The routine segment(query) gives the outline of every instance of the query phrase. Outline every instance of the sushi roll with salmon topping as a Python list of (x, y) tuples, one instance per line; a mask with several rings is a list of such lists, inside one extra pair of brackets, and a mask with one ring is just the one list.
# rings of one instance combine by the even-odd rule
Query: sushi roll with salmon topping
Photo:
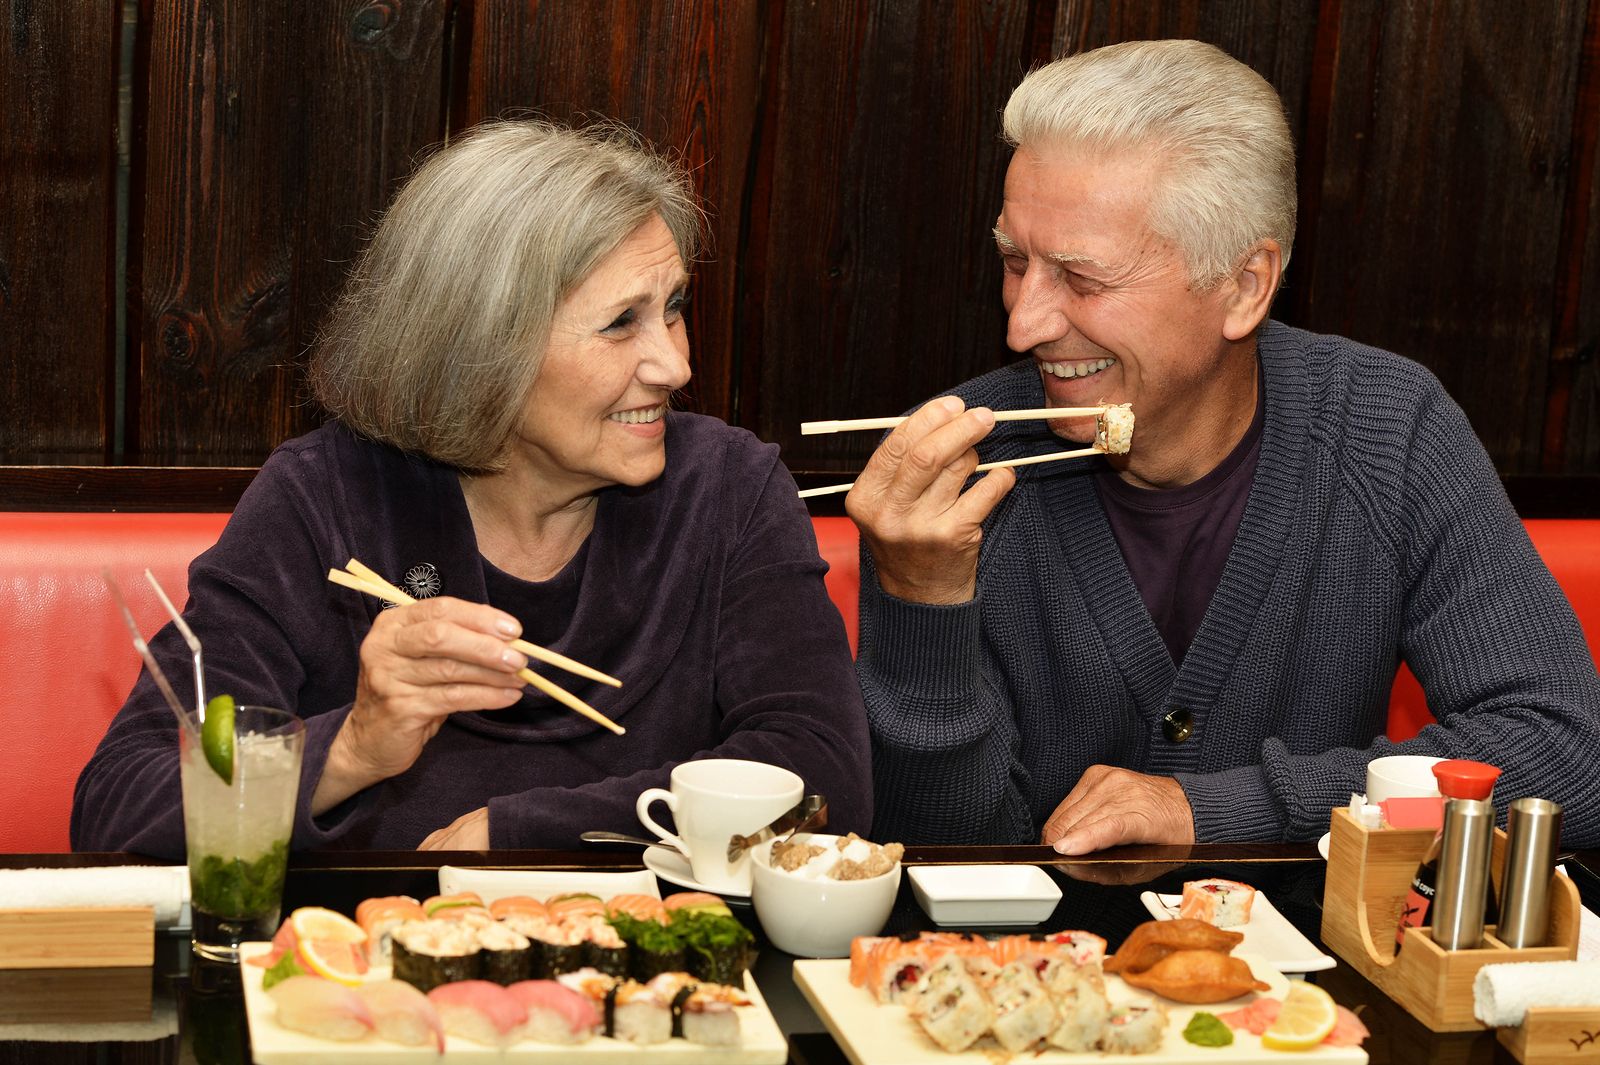
[(423, 901), (422, 906), (427, 916), (431, 918), (457, 919), (473, 911), (483, 911), (486, 916), (488, 911), (478, 893), (468, 891), (447, 895), (433, 896)]
[(667, 912), (665, 903), (657, 896), (641, 894), (620, 894), (606, 901), (606, 913), (609, 919), (621, 914), (625, 914), (635, 919), (665, 923)]
[(514, 914), (544, 918), (548, 916), (548, 911), (544, 902), (529, 896), (506, 896), (494, 900), (489, 906), (490, 915), (498, 920), (503, 920)]
[(961, 955), (949, 952), (925, 972), (916, 987), (908, 1012), (935, 1043), (948, 1052), (957, 1053), (965, 1050), (992, 1027), (995, 1019), (994, 1009), (987, 996), (968, 971)]
[(372, 964), (388, 964), (391, 958), (391, 935), (394, 930), (406, 921), (426, 919), (426, 912), (416, 899), (405, 896), (368, 898), (359, 904), (356, 911), (356, 922), (368, 935), (367, 945), (368, 961)]
[(551, 919), (555, 921), (562, 921), (578, 915), (597, 915), (604, 918), (606, 911), (606, 905), (599, 897), (591, 893), (578, 892), (553, 896), (546, 900), (546, 907)]
[(428, 997), (435, 1007), (447, 1033), (483, 1045), (503, 1048), (516, 1041), (528, 1018), (527, 1009), (519, 998), (500, 985), (481, 980), (465, 980), (441, 985), (428, 992)]
[(1218, 878), (1210, 878), (1184, 883), (1179, 911), (1179, 917), (1198, 919), (1221, 928), (1237, 927), (1248, 923), (1256, 891), (1252, 886), (1235, 881)]
[(1009, 1052), (1018, 1053), (1036, 1045), (1055, 1029), (1058, 1021), (1056, 1005), (1039, 979), (1030, 958), (1021, 958), (999, 969), (987, 991), (995, 1014), (990, 1033)]
[(475, 929), (456, 921), (432, 919), (406, 922), (392, 932), (393, 976), (425, 992), (446, 983), (477, 978), (480, 972), (479, 946)]
[(603, 1024), (600, 1008), (588, 997), (555, 981), (547, 980), (525, 980), (509, 986), (507, 990), (520, 1000), (529, 1016), (519, 1037), (541, 1043), (571, 1045), (588, 1041)]

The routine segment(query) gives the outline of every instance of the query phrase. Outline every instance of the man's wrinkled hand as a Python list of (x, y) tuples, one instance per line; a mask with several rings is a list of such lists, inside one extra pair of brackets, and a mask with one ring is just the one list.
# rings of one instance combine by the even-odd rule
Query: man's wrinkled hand
[(1193, 814), (1182, 787), (1172, 778), (1148, 775), (1110, 766), (1096, 765), (1089, 768), (1047, 821), (1040, 840), (1065, 855), (1080, 855), (1123, 844), (1190, 844), (1194, 842)]
[(485, 806), (463, 815), (451, 824), (430, 834), (419, 846), (418, 850), (489, 850), (489, 812)]

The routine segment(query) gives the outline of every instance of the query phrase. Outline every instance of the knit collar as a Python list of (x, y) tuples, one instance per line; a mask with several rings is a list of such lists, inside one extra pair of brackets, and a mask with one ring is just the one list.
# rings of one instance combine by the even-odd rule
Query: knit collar
[[(1251, 632), (1258, 611), (1277, 571), (1295, 512), (1307, 456), (1310, 423), (1308, 374), (1292, 330), (1269, 320), (1258, 334), (1258, 351), (1266, 393), (1266, 418), (1255, 476), (1234, 543), (1216, 591), (1180, 669), (1175, 666), (1134, 584), (1089, 476), (1024, 474), (1019, 490), (1033, 484), (1055, 524), (1063, 558), (1084, 590), (1087, 608), (1142, 717), (1153, 723), (1173, 707), (1189, 709), (1198, 729)], [(1000, 448), (1018, 453), (1038, 453), (1042, 445), (1029, 434), (1009, 434)], [(1177, 768), (1162, 766), (1163, 754), (1181, 755), (1172, 745), (1158, 745), (1152, 753), (1152, 769)], [(1194, 756), (1182, 751), (1183, 763)]]

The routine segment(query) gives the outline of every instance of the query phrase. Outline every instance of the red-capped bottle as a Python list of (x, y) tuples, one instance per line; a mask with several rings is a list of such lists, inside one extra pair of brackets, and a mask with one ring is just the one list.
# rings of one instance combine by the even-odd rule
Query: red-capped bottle
[[(1422, 927), (1429, 924), (1436, 890), (1437, 865), (1443, 839), (1442, 828), (1432, 841), (1412, 880), (1396, 932), (1396, 953), (1401, 949), (1407, 927)], [(1452, 799), (1488, 800), (1501, 770), (1483, 763), (1461, 759), (1440, 761), (1432, 767), (1441, 794), (1447, 802)], [(1497, 923), (1498, 910), (1492, 887), (1485, 894), (1485, 924)]]

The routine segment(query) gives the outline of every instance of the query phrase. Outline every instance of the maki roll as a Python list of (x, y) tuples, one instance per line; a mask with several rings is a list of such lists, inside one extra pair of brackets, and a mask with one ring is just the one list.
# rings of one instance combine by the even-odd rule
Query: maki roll
[(480, 978), (505, 986), (529, 979), (533, 964), (533, 951), (529, 939), (500, 921), (474, 928), (479, 948)]
[(672, 910), (669, 927), (684, 944), (687, 970), (701, 981), (729, 985), (741, 985), (753, 950), (754, 936), (718, 900), (723, 912), (719, 913), (709, 908), (683, 908)]
[(425, 911), (415, 899), (405, 896), (368, 898), (357, 906), (356, 921), (368, 935), (367, 950), (369, 964), (389, 964), (391, 956), (390, 937), (395, 928), (408, 921), (426, 919)]
[(545, 979), (586, 968), (586, 945), (583, 930), (562, 923), (546, 922), (541, 927), (526, 933), (532, 948), (531, 978)]
[(998, 969), (988, 993), (996, 1015), (991, 1030), (997, 1041), (1009, 1052), (1017, 1053), (1035, 1046), (1057, 1027), (1056, 1006), (1038, 977), (1030, 959), (1022, 958)]
[(968, 971), (961, 956), (952, 952), (946, 954), (922, 975), (907, 1010), (933, 1041), (948, 1052), (958, 1053), (966, 1049), (990, 1029), (995, 1019), (994, 1009), (987, 997)]
[(1047, 1037), (1050, 1045), (1072, 1052), (1088, 1052), (1098, 1048), (1106, 1036), (1110, 1011), (1099, 964), (1090, 964), (1079, 967), (1062, 966), (1053, 971), (1046, 985), (1048, 991), (1054, 996), (1058, 1013), (1058, 1025)]
[(1167, 1015), (1163, 1006), (1153, 1005), (1120, 1005), (1110, 1010), (1106, 1031), (1101, 1046), (1106, 1053), (1137, 1054), (1153, 1052), (1160, 1047), (1167, 1024)]
[(623, 977), (629, 975), (629, 949), (616, 929), (604, 918), (590, 917), (584, 926), (585, 961), (588, 966), (613, 976)]
[(392, 932), (393, 976), (425, 992), (443, 984), (477, 978), (480, 970), (479, 947), (474, 930), (457, 922), (432, 919), (406, 922)]
[(1180, 917), (1198, 919), (1222, 928), (1238, 927), (1248, 924), (1256, 892), (1252, 886), (1240, 882), (1219, 878), (1184, 882), (1179, 913)]
[(609, 924), (628, 948), (628, 975), (642, 982), (647, 982), (660, 973), (682, 970), (686, 967), (685, 947), (680, 937), (667, 925), (657, 920), (640, 919), (623, 912), (614, 912), (609, 919)]

